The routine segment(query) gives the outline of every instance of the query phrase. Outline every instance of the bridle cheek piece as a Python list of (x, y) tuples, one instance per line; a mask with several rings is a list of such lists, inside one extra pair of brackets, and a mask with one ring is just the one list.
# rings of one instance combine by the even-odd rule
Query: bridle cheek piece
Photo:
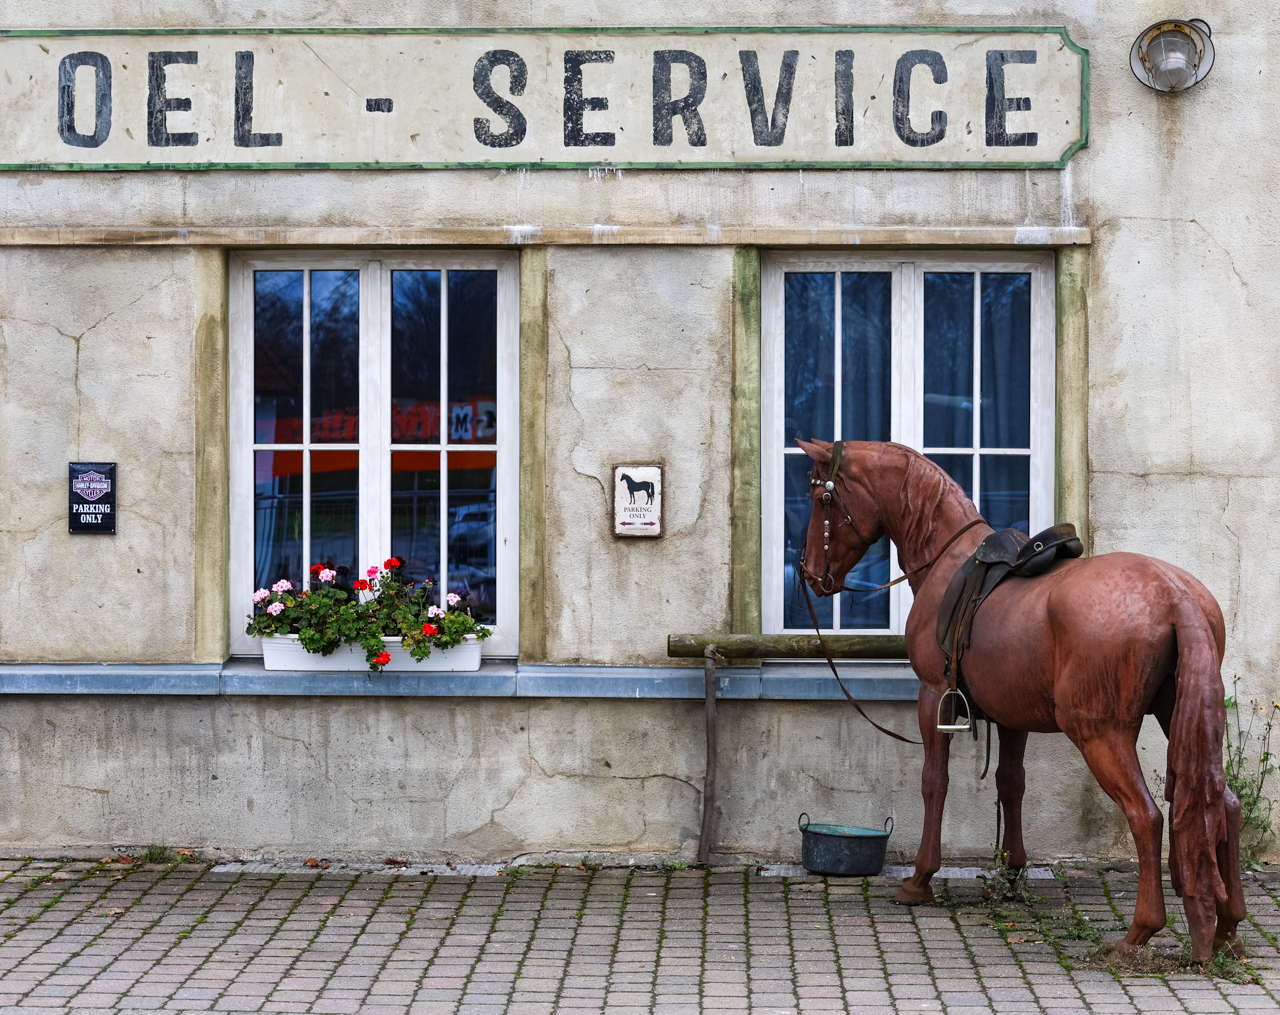
[[(823, 528), (823, 541), (824, 563), (822, 576), (816, 576), (807, 568), (803, 551), (800, 560), (801, 570), (805, 575), (816, 577), (819, 585), (819, 595), (824, 596), (836, 595), (839, 590), (830, 571), (831, 513), (832, 504), (835, 498), (835, 474), (839, 464), (835, 459), (831, 478), (824, 480), (815, 476), (810, 477), (810, 488), (821, 488), (823, 492), (821, 498), (824, 513)], [(863, 543), (870, 547), (869, 543), (862, 535), (849, 514), (844, 512), (844, 523), (850, 525)]]

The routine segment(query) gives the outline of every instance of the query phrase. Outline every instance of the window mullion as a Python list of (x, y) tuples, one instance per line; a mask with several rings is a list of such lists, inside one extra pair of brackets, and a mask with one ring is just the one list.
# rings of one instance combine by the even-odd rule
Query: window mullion
[(973, 387), (972, 436), (971, 440), (973, 468), (973, 501), (980, 511), (981, 497), (981, 349), (982, 342), (981, 329), (981, 272), (974, 272), (973, 339)]
[[(834, 359), (833, 376), (834, 380), (833, 405), (833, 433), (835, 441), (845, 439), (842, 431), (843, 405), (842, 346), (842, 301), (841, 297), (842, 273), (837, 271), (834, 276), (834, 313), (833, 351)], [(832, 620), (833, 630), (837, 631), (841, 630), (841, 615), (842, 595), (837, 595), (832, 597)]]
[(450, 418), (448, 395), (448, 351), (449, 347), (448, 316), (449, 269), (441, 269), (440, 276), (440, 417), (439, 509), (440, 513), (439, 528), (439, 601), (441, 608), (445, 608), (448, 591), (448, 483), (448, 453)]
[(301, 580), (304, 588), (309, 577), (311, 530), (311, 482), (310, 449), (311, 393), (311, 269), (303, 269), (302, 370), (302, 416), (301, 425), (302, 455), (302, 571)]

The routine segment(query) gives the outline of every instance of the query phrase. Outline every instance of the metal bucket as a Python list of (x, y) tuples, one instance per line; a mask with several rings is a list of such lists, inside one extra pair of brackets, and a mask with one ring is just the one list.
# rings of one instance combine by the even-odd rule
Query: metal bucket
[(817, 873), (847, 876), (874, 876), (879, 874), (884, 865), (888, 838), (894, 827), (893, 817), (886, 818), (883, 830), (827, 824), (811, 824), (807, 813), (801, 813), (798, 826), (802, 834), (802, 864), (807, 870)]

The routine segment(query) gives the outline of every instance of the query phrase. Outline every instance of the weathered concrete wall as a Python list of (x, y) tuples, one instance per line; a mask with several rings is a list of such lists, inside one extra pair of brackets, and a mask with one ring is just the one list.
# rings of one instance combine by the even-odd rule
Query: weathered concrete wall
[[(552, 661), (587, 661), (667, 664), (666, 635), (677, 630), (728, 630), (730, 309), (732, 248), (610, 249), (552, 247), (548, 252), (550, 344), (547, 408), (548, 455), (547, 484), (548, 657)], [(612, 535), (612, 466), (626, 462), (664, 464), (664, 536), (660, 540), (618, 539)]]
[[(697, 847), (702, 772), (701, 703), (693, 701), (542, 699), (352, 699), (131, 697), (109, 699), (6, 697), (0, 722), (0, 850), (31, 846), (132, 846), (160, 843), (220, 849), (232, 854), (501, 859), (545, 851), (689, 853)], [(722, 703), (720, 850), (773, 860), (798, 856), (796, 819), (801, 809), (824, 819), (878, 825), (891, 813), (896, 819), (893, 850), (913, 855), (923, 821), (914, 751), (882, 737), (843, 703), (731, 702)], [(1122, 817), (1092, 779), (1080, 773), (1074, 750), (1062, 735), (1030, 738), (1026, 827), (1030, 852), (1040, 861), (1068, 854), (1129, 855)], [(984, 855), (994, 831), (994, 779), (978, 783), (982, 754), (972, 742), (957, 742), (943, 847), (952, 855)], [(876, 705), (870, 713), (879, 721), (905, 727), (915, 710), (905, 705)]]
[[(1063, 24), (1092, 55), (1091, 143), (1064, 172), (397, 172), (0, 174), (0, 228), (500, 226), (535, 242), (540, 227), (627, 225), (675, 227), (770, 229), (870, 226), (1089, 226), (1094, 238), (1089, 299), (1090, 518), (1095, 549), (1155, 552), (1197, 573), (1222, 603), (1230, 632), (1225, 673), (1241, 672), (1246, 695), (1280, 697), (1279, 549), (1269, 537), (1280, 481), (1275, 239), (1280, 211), (1280, 139), (1273, 130), (1280, 77), (1267, 45), (1280, 28), (1276, 5), (1206, 0), (1195, 13), (1212, 22), (1219, 59), (1208, 81), (1183, 96), (1156, 96), (1129, 73), (1128, 48), (1140, 29), (1171, 12), (1163, 4), (1077, 1), (1029, 7), (1011, 0), (655, 3), (337, 3), (306, 9), (241, 3), (33, 2), (10, 12), (9, 27), (322, 25), (773, 24)], [(701, 765), (696, 708), (657, 702), (205, 702), (66, 699), (14, 704), (4, 754), (14, 843), (165, 839), (297, 851), (325, 838), (490, 856), (553, 847), (610, 849), (687, 847)], [(0, 556), (11, 568), (0, 590), (0, 658), (194, 659), (193, 631), (194, 263), (189, 251), (137, 249), (11, 249), (0, 257), (0, 469)], [(718, 248), (592, 248), (549, 252), (551, 355), (548, 395), (548, 645), (555, 660), (656, 661), (668, 627), (717, 626), (727, 617), (728, 541), (726, 462), (730, 255)], [(916, 760), (854, 726), (841, 704), (732, 703), (725, 843), (783, 853), (797, 805), (868, 821), (889, 807), (902, 819), (897, 844), (913, 845), (919, 809)], [(1128, 852), (1125, 833), (1076, 754), (1060, 737), (1030, 740), (1028, 830), (1039, 852)], [(599, 480), (615, 459), (642, 455), (667, 460), (671, 536), (658, 548), (613, 543)], [(122, 461), (122, 502), (137, 540), (69, 540), (62, 527), (65, 461), (99, 456)], [(992, 825), (990, 780), (974, 800), (960, 745), (945, 836), (954, 851), (985, 851)], [(563, 757), (544, 773), (546, 752), (501, 740), (530, 734), (534, 713)], [(421, 805), (380, 804), (407, 765)], [(1148, 777), (1163, 771), (1163, 739), (1148, 730), (1140, 744)], [(227, 757), (233, 792), (212, 789), (210, 760)], [(804, 753), (795, 744), (820, 734), (840, 750)], [(906, 709), (884, 706), (900, 729), (911, 725)]]
[[(0, 660), (191, 661), (194, 645), (195, 428), (194, 423), (195, 249), (0, 248), (0, 475), (0, 559), (5, 562), (5, 580), (0, 583)], [(117, 536), (69, 536), (67, 529), (67, 462), (118, 461)]]

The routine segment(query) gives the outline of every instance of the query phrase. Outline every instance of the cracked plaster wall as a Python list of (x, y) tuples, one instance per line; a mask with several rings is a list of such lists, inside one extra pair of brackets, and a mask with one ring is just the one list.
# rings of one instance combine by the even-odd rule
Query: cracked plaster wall
[[(134, 847), (156, 842), (251, 855), (503, 860), (544, 852), (690, 853), (697, 847), (703, 758), (700, 701), (546, 699), (319, 699), (138, 697), (97, 702), (81, 697), (13, 696), (0, 712), (0, 849)], [(852, 710), (827, 703), (725, 701), (721, 707), (720, 852), (765, 859), (798, 857), (797, 812), (879, 825), (888, 814), (895, 816), (894, 852), (913, 854), (923, 820), (914, 752), (877, 734)], [(1127, 834), (1116, 809), (1095, 786), (1076, 779), (1064, 738), (1032, 737), (1028, 749), (1027, 842), (1037, 861), (1069, 854), (1128, 855)], [(994, 828), (994, 779), (977, 782), (982, 759), (976, 744), (956, 741), (943, 843), (948, 856), (986, 854)], [(869, 711), (880, 722), (901, 722), (901, 708), (871, 704)]]
[[(34, 0), (13, 13), (8, 27), (335, 25), (768, 24), (1062, 24), (1091, 54), (1091, 143), (1064, 172), (281, 172), (0, 174), (0, 227), (503, 225), (528, 238), (538, 225), (625, 224), (779, 228), (873, 225), (1081, 225), (1092, 229), (1089, 341), (1090, 521), (1095, 549), (1154, 552), (1198, 574), (1223, 605), (1230, 635), (1224, 672), (1244, 675), (1246, 695), (1280, 698), (1280, 554), (1269, 537), (1280, 492), (1280, 361), (1275, 349), (1280, 300), (1275, 263), (1280, 207), (1280, 138), (1273, 129), (1280, 81), (1270, 42), (1280, 31), (1280, 8), (1260, 0), (1204, 0), (1195, 13), (1211, 22), (1219, 60), (1208, 80), (1184, 96), (1155, 96), (1129, 73), (1128, 48), (1139, 30), (1170, 12), (1163, 3), (876, 0), (658, 3), (586, 2), (343, 2), (323, 5), (177, 2), (160, 11), (138, 1)], [(184, 251), (134, 250), (7, 250), (1, 275), (0, 559), (10, 562), (10, 581), (0, 585), (0, 658), (190, 659), (190, 337), (189, 282)], [(728, 575), (726, 492), (712, 465), (726, 462), (728, 254), (716, 249), (553, 249), (548, 420), (549, 550), (548, 645), (555, 659), (657, 660), (668, 628), (722, 624)], [(1055, 850), (1126, 853), (1131, 848), (1111, 806), (1061, 737), (1031, 737), (1029, 752), (1029, 814)], [(666, 848), (679, 844), (686, 818), (653, 831), (691, 790), (677, 781), (609, 812), (613, 782), (586, 775), (561, 796), (539, 775), (511, 802), (580, 846), (635, 840), (631, 828), (641, 818)], [(154, 481), (122, 474), (123, 492), (147, 535), (128, 540), (69, 540), (62, 528), (66, 460), (112, 456), (116, 446), (159, 468)], [(777, 753), (751, 771), (787, 797), (843, 814), (843, 803), (813, 785), (876, 785), (904, 820), (898, 842), (909, 846), (918, 768), (883, 743), (849, 736), (848, 764), (808, 786), (789, 780), (798, 755)], [(615, 458), (667, 456), (670, 540), (658, 548), (612, 544), (601, 481)], [(53, 813), (77, 815), (64, 832), (101, 840), (93, 829), (137, 828), (143, 818), (199, 826), (203, 804), (134, 813), (134, 825), (90, 822), (75, 793), (106, 807), (104, 795), (34, 780), (54, 807), (22, 810), (45, 842), (61, 841)], [(845, 722), (842, 704), (727, 704), (768, 741), (794, 730)], [(589, 702), (590, 722), (569, 703), (522, 704), (560, 714), (560, 736), (573, 743), (598, 727), (617, 737), (634, 709), (674, 717), (685, 705)], [(991, 808), (964, 799), (972, 780), (957, 764), (946, 828), (952, 847), (985, 851)], [(655, 771), (697, 773), (695, 723), (681, 744), (667, 744), (659, 722), (646, 744)], [(75, 389), (72, 340), (106, 317), (81, 343), (81, 388), (96, 394), (77, 449), (67, 391)], [(387, 704), (272, 705), (290, 724), (321, 723), (340, 710), (381, 716)], [(486, 828), (490, 790), (481, 777), (457, 783), (450, 807), (474, 809), (460, 828)], [(600, 804), (627, 832), (557, 826), (573, 801)], [(792, 819), (772, 806), (740, 840), (776, 844)], [(359, 746), (332, 753), (331, 770), (358, 785), (366, 774)], [(499, 705), (473, 701), (440, 707), (439, 723), (469, 722)], [(159, 726), (138, 721), (134, 753), (164, 761)], [(678, 545), (708, 570), (698, 596), (666, 547)], [(1140, 743), (1149, 780), (1163, 770), (1163, 738), (1148, 729)], [(421, 765), (447, 766), (456, 743), (423, 741)], [(101, 704), (84, 699), (50, 706), (90, 726)], [(684, 349), (671, 322), (697, 322), (703, 343)], [(142, 378), (127, 357), (145, 350), (163, 378)], [(248, 745), (240, 706), (218, 706)], [(353, 811), (325, 817), (349, 837), (353, 830)], [(880, 706), (888, 721), (910, 724), (905, 706)], [(513, 822), (521, 848), (547, 843)], [(646, 417), (642, 399), (652, 389), (663, 411)], [(608, 378), (632, 397), (609, 406)], [(603, 593), (588, 599), (582, 576), (589, 573)], [(245, 842), (270, 840), (263, 830), (234, 833)], [(129, 785), (128, 765), (101, 762)], [(187, 786), (181, 765), (168, 774), (169, 785)], [(99, 787), (83, 771), (62, 781)], [(142, 295), (128, 315), (108, 316)], [(683, 286), (682, 270), (707, 287)]]
[[(195, 508), (193, 388), (194, 252), (190, 250), (0, 248), (0, 476), (0, 554), (6, 578), (0, 584), (0, 660), (191, 661), (194, 641), (193, 520)], [(70, 535), (67, 530), (67, 466), (70, 461), (117, 461), (117, 535)]]
[[(547, 393), (547, 649), (551, 661), (666, 664), (666, 635), (677, 630), (724, 630), (728, 628), (730, 339), (732, 250), (727, 248), (608, 249), (556, 246), (548, 250), (549, 362)], [(662, 539), (618, 539), (612, 535), (612, 473), (614, 464), (664, 463)]]

